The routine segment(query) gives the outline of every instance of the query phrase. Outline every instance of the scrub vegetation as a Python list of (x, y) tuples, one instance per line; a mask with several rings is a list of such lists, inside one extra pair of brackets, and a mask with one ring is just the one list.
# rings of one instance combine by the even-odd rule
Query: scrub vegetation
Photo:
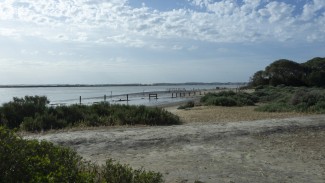
[(315, 113), (325, 113), (325, 58), (316, 57), (304, 63), (300, 64), (289, 60), (283, 59), (275, 61), (268, 66), (263, 70), (257, 72), (250, 78), (249, 88), (254, 88), (255, 90), (252, 94), (241, 92), (225, 91), (217, 93), (210, 93), (201, 98), (201, 102), (206, 105), (227, 106), (246, 106), (260, 104), (256, 109), (257, 111), (272, 112), (292, 112)]
[(255, 96), (244, 92), (240, 92), (236, 93), (232, 91), (221, 91), (223, 92), (215, 93), (209, 93), (205, 95), (205, 96), (201, 98), (201, 102), (202, 102), (207, 105), (226, 106), (249, 106), (254, 105), (257, 101), (258, 103), (258, 98)]
[(252, 94), (259, 98), (259, 102), (266, 103), (256, 109), (257, 111), (274, 112), (288, 112), (295, 111), (293, 112), (316, 113), (320, 113), (325, 114), (325, 90), (322, 88), (295, 87), (269, 87), (265, 87), (259, 88)]
[(255, 92), (251, 93), (240, 92), (236, 93), (232, 91), (225, 91), (217, 93), (210, 93), (201, 98), (201, 102), (206, 105), (225, 106), (250, 106), (258, 104), (257, 111), (270, 112), (292, 112), (315, 113), (325, 113), (325, 90), (321, 88), (295, 87), (285, 86), (280, 86), (275, 87), (271, 86), (261, 86), (255, 89)]
[(158, 173), (141, 169), (135, 170), (127, 165), (123, 165), (110, 159), (107, 160), (105, 165), (100, 166), (86, 161), (73, 150), (63, 147), (55, 145), (49, 142), (44, 141), (40, 142), (35, 140), (25, 140), (18, 136), (11, 130), (1, 127), (0, 128), (0, 182), (71, 182), (90, 183), (94, 182), (113, 183), (159, 183), (163, 182), (162, 175)]
[(14, 98), (13, 101), (4, 104), (0, 109), (0, 124), (11, 129), (17, 128), (28, 131), (37, 131), (55, 129), (59, 129), (67, 127), (86, 126), (103, 126), (126, 125), (173, 125), (182, 123), (177, 116), (161, 108), (151, 108), (143, 106), (113, 105), (108, 104), (110, 103), (100, 103), (89, 106), (83, 105), (60, 106), (54, 107), (48, 107), (49, 100), (43, 96), (27, 96), (23, 98)]

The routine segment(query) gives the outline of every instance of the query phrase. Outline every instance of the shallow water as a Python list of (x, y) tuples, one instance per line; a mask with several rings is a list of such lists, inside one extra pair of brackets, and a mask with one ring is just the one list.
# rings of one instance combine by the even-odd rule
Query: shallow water
[[(34, 96), (36, 95), (41, 96), (46, 96), (50, 101), (50, 105), (67, 105), (80, 103), (80, 96), (81, 98), (81, 103), (86, 104), (91, 104), (96, 102), (100, 102), (104, 101), (106, 95), (106, 101), (111, 103), (115, 103), (135, 105), (143, 105), (152, 106), (164, 104), (171, 102), (176, 102), (184, 100), (186, 98), (172, 98), (172, 92), (168, 91), (187, 91), (186, 95), (191, 91), (202, 91), (211, 89), (215, 89), (216, 87), (233, 88), (239, 87), (234, 85), (172, 85), (168, 86), (166, 85), (164, 86), (121, 86), (99, 87), (40, 87), (18, 88), (0, 88), (0, 105), (1, 104), (11, 101), (15, 97)], [(149, 93), (158, 93), (158, 99), (149, 100)], [(127, 97), (126, 94), (129, 94), (129, 101), (126, 101)]]

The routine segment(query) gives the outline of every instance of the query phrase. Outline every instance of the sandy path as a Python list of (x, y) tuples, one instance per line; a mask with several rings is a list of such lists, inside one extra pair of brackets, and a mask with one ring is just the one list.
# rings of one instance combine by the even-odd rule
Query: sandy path
[(141, 167), (163, 173), (166, 182), (193, 182), (197, 180), (207, 182), (325, 182), (325, 115), (310, 116), (281, 119), (273, 119), (244, 122), (212, 123), (190, 123), (178, 126), (154, 127), (135, 127), (129, 128), (123, 127), (78, 131), (57, 132), (40, 135), (28, 135), (27, 138), (33, 138), (41, 140), (47, 140), (55, 143), (73, 148), (85, 158), (100, 164), (110, 157), (137, 168)]

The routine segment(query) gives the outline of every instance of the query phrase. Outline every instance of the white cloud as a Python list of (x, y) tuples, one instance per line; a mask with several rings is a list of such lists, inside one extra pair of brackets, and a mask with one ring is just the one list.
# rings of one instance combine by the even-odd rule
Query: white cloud
[(112, 45), (116, 44), (121, 44), (125, 46), (126, 47), (143, 47), (145, 44), (143, 40), (130, 36), (126, 36), (125, 34), (121, 34), (121, 35), (110, 36), (106, 37), (107, 43), (111, 44)]
[[(127, 47), (139, 47), (157, 48), (158, 44), (160, 48), (167, 47), (163, 43), (167, 40), (171, 41), (180, 39), (213, 42), (251, 42), (297, 40), (325, 40), (318, 27), (325, 17), (318, 14), (324, 13), (325, 1), (316, 0), (303, 6), (303, 12), (299, 15), (294, 15), (295, 6), (284, 2), (261, 0), (244, 0), (240, 3), (236, 0), (222, 0), (218, 1), (206, 0), (193, 0), (188, 2), (195, 6), (199, 7), (200, 11), (193, 9), (179, 9), (168, 11), (162, 11), (150, 9), (144, 4), (139, 8), (134, 8), (130, 6), (127, 0), (106, 0), (90, 1), (82, 0), (78, 1), (72, 0), (24, 1), (12, 0), (5, 0), (0, 2), (0, 22), (11, 22), (10, 26), (6, 26), (0, 29), (0, 35), (15, 37), (22, 36), (33, 36), (55, 41), (90, 42), (96, 44), (111, 44), (115, 43), (122, 44)], [(301, 20), (310, 21), (310, 24), (301, 22)], [(157, 40), (163, 41), (157, 44)]]
[(260, 12), (263, 12), (264, 10), (264, 13), (260, 13), (267, 16), (270, 23), (278, 22), (279, 21), (290, 20), (294, 9), (291, 5), (286, 4), (282, 2), (281, 3), (277, 2), (269, 2), (271, 3), (267, 4), (265, 8), (260, 10)]
[(10, 28), (0, 28), (0, 36), (10, 37), (17, 38), (19, 37), (19, 34), (16, 29)]
[(315, 15), (317, 12), (318, 11), (325, 8), (325, 1), (323, 0), (313, 0), (313, 1), (308, 3), (304, 5), (303, 10), (303, 12), (301, 16), (301, 19), (306, 21), (311, 19), (316, 16)]

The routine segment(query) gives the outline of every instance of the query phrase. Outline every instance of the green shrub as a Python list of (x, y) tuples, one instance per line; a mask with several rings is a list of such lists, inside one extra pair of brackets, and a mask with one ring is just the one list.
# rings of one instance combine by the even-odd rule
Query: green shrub
[(215, 93), (209, 93), (203, 97), (201, 98), (201, 102), (202, 102), (206, 105), (226, 106), (246, 106), (255, 105), (256, 102), (258, 102), (258, 98), (257, 96), (242, 92), (236, 93), (232, 91), (221, 91), (223, 92)]
[(325, 109), (323, 102), (325, 102), (325, 90), (320, 88), (293, 87), (286, 87), (280, 86), (282, 87), (265, 87), (262, 89), (258, 90), (253, 94), (260, 97), (260, 101), (267, 102), (267, 104), (257, 108), (256, 110), (260, 111), (279, 112), (286, 112), (290, 111), (301, 112), (324, 113)]
[(179, 106), (177, 109), (184, 109), (193, 108), (195, 105), (194, 101), (190, 101), (188, 102), (184, 105)]
[(236, 100), (230, 97), (226, 97), (220, 96), (222, 97), (218, 97), (214, 98), (212, 102), (213, 102), (213, 105), (220, 106), (236, 106), (237, 104)]
[(310, 112), (320, 113), (324, 114), (325, 112), (325, 101), (318, 101), (315, 105), (310, 107)]
[(196, 180), (194, 183), (204, 183), (204, 182)]
[(320, 92), (316, 91), (309, 91), (305, 89), (301, 89), (303, 90), (297, 90), (294, 94), (291, 99), (291, 103), (292, 105), (296, 105), (303, 104), (307, 106), (307, 107), (315, 105), (318, 101), (323, 101), (325, 99)]
[(18, 136), (10, 130), (0, 127), (0, 182), (76, 182), (84, 183), (100, 182), (115, 183), (159, 183), (163, 182), (162, 175), (158, 173), (141, 169), (135, 170), (127, 165), (122, 165), (110, 159), (107, 160), (106, 165), (98, 166), (92, 163), (84, 161), (75, 151), (68, 148), (61, 147), (45, 141), (39, 142), (35, 140), (25, 140)]
[(84, 165), (80, 156), (76, 154), (76, 152), (69, 149), (53, 145), (54, 144), (45, 141), (39, 142), (35, 140), (26, 140), (22, 139), (9, 130), (0, 127), (0, 182), (90, 182), (93, 178), (89, 173), (81, 171)]
[(236, 96), (234, 95), (238, 94), (233, 91), (222, 91), (218, 93), (217, 92), (216, 96), (220, 96), (221, 98), (221, 96), (226, 97)]
[(200, 102), (205, 103), (210, 99), (215, 97), (216, 95), (213, 93), (209, 93), (205, 94), (202, 98), (201, 96)]
[(26, 96), (23, 98), (18, 98), (14, 97), (12, 102), (6, 103), (0, 108), (1, 116), (0, 121), (1, 119), (0, 124), (8, 126), (10, 128), (18, 128), (20, 124), (26, 116), (27, 117), (33, 117), (37, 114), (41, 114), (45, 113), (46, 109), (46, 106), (49, 102), (45, 96)]
[(226, 91), (218, 93), (210, 93), (201, 98), (201, 102), (202, 102), (206, 105), (229, 106), (247, 106), (254, 105), (258, 103), (264, 104), (261, 106), (256, 108), (257, 111), (274, 112), (297, 112), (320, 113), (325, 113), (325, 90), (321, 88), (294, 87), (290, 86), (280, 85), (276, 87), (272, 86), (267, 86), (257, 87), (254, 93), (251, 94), (242, 92), (236, 93), (230, 91), (228, 92)]
[(179, 117), (161, 108), (151, 108), (143, 106), (113, 105), (106, 103), (100, 103), (88, 106), (84, 105), (75, 105), (67, 106), (49, 107), (45, 105), (48, 103), (46, 97), (26, 97), (23, 99), (14, 98), (14, 101), (6, 104), (2, 107), (0, 107), (0, 124), (12, 128), (19, 128), (29, 131), (36, 131), (63, 128), (69, 126), (99, 126), (122, 125), (134, 125), (138, 124), (149, 125), (173, 125), (181, 123)]
[(259, 107), (255, 109), (256, 111), (265, 112), (289, 112), (293, 110), (292, 106), (289, 105), (285, 103), (270, 103)]
[(235, 99), (236, 101), (238, 106), (250, 106), (255, 105), (255, 103), (259, 102), (259, 98), (254, 95), (248, 93), (242, 92), (240, 92), (235, 95)]
[(20, 126), (21, 129), (28, 131), (41, 131), (43, 128), (42, 122), (39, 117), (34, 118), (32, 117), (25, 117), (23, 121)]
[(123, 165), (117, 162), (115, 162), (111, 159), (108, 159), (104, 167), (103, 173), (104, 177), (107, 182), (108, 183), (163, 183), (162, 174), (153, 172), (151, 171), (148, 172), (141, 169), (135, 170), (134, 170), (130, 167), (127, 165)]

